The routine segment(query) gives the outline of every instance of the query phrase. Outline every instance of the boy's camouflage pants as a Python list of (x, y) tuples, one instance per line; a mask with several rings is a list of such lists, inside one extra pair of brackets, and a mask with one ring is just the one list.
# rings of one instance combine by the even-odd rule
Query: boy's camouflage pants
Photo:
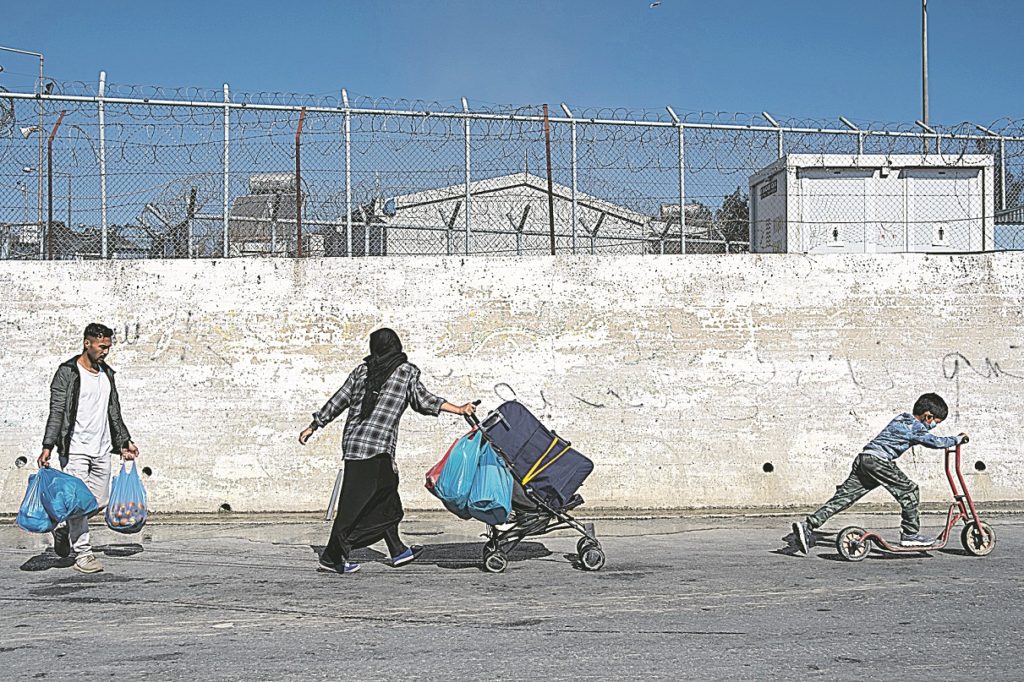
[(812, 529), (819, 528), (832, 516), (846, 509), (869, 492), (880, 485), (890, 492), (902, 507), (902, 531), (907, 534), (916, 534), (920, 531), (919, 512), (919, 487), (904, 474), (893, 461), (887, 461), (868, 453), (861, 453), (854, 461), (850, 475), (837, 489), (835, 494), (819, 509), (807, 518), (807, 524)]

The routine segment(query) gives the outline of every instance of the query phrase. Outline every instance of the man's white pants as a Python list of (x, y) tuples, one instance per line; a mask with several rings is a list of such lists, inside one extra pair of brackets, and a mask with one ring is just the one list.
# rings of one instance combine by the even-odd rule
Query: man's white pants
[[(111, 470), (111, 456), (109, 452), (96, 456), (70, 453), (62, 471), (83, 481), (96, 498), (101, 511), (105, 507), (109, 494)], [(67, 524), (71, 546), (77, 558), (92, 554), (87, 516), (79, 516), (68, 519)]]

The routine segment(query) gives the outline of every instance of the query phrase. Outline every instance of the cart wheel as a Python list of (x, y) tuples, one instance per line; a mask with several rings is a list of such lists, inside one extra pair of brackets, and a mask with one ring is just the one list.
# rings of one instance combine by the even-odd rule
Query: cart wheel
[(589, 546), (584, 552), (579, 555), (580, 563), (585, 570), (592, 571), (598, 571), (605, 565), (605, 554), (601, 548), (593, 546)]
[(502, 573), (508, 568), (509, 561), (506, 555), (500, 551), (501, 550), (487, 553), (484, 558), (484, 566), (487, 571), (493, 573)]
[(846, 560), (855, 562), (863, 560), (870, 552), (872, 548), (872, 542), (868, 539), (863, 539), (867, 532), (859, 527), (848, 527), (841, 531), (836, 538), (836, 546), (839, 553)]
[(986, 556), (993, 550), (996, 542), (996, 536), (992, 527), (985, 523), (979, 523), (975, 521), (971, 521), (964, 528), (961, 535), (961, 541), (963, 546), (967, 552), (974, 556)]
[(600, 542), (593, 540), (586, 536), (580, 538), (577, 544), (577, 554), (581, 557), (588, 549), (596, 547), (600, 549), (601, 547)]

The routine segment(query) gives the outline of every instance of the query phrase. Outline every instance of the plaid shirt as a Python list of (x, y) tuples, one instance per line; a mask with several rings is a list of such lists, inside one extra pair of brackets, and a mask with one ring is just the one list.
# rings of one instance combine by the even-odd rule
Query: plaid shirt
[(361, 407), (366, 385), (367, 365), (363, 362), (352, 372), (343, 385), (318, 412), (313, 414), (313, 421), (319, 429), (335, 419), (347, 408), (351, 407), (345, 424), (342, 443), (344, 460), (362, 460), (386, 453), (394, 459), (400, 420), (406, 408), (411, 407), (420, 414), (437, 416), (445, 400), (430, 393), (420, 382), (420, 370), (412, 363), (405, 363), (398, 367), (383, 385), (376, 405), (367, 419), (361, 419)]

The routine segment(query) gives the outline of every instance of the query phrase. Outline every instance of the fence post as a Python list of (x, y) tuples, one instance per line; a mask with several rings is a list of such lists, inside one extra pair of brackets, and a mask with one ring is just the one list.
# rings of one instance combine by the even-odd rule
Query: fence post
[(666, 107), (667, 110), (677, 127), (678, 139), (678, 161), (679, 201), (678, 205), (680, 229), (680, 254), (686, 254), (686, 237), (685, 194), (685, 128), (678, 116), (671, 107)]
[(571, 231), (571, 253), (576, 254), (577, 213), (577, 125), (572, 112), (566, 104), (562, 102), (561, 107), (568, 118), (573, 119), (570, 124), (571, 146), (571, 218), (572, 222)]
[(1005, 148), (1005, 137), (1000, 136), (999, 148), (1000, 164), (1000, 210), (1004, 210), (1007, 208), (1006, 203), (1006, 171)]
[(223, 86), (224, 111), (223, 150), (223, 192), (222, 211), (223, 233), (223, 257), (229, 257), (229, 222), (228, 218), (230, 163), (229, 151), (230, 109), (228, 105), (230, 101), (229, 86), (226, 82)]
[(295, 202), (296, 200), (296, 254), (298, 258), (303, 258), (302, 239), (302, 201), (301, 178), (301, 137), (306, 110), (303, 106), (300, 110), (299, 120), (295, 135), (295, 167), (296, 189)]
[(465, 224), (465, 254), (470, 255), (471, 217), (471, 159), (470, 136), (470, 124), (469, 109), (467, 99), (463, 96), (462, 101), (463, 110), (466, 115), (464, 118), (464, 148), (465, 170), (465, 204), (466, 206), (464, 218)]
[[(53, 260), (53, 166), (52, 153), (53, 141), (66, 114), (66, 110), (62, 110), (59, 115), (58, 119), (47, 140), (47, 227), (46, 236), (47, 260)], [(70, 229), (70, 225), (66, 225), (66, 229)]]
[(345, 189), (346, 241), (346, 256), (353, 257), (352, 228), (352, 209), (351, 204), (352, 200), (351, 181), (351, 143), (350, 110), (347, 90), (343, 88), (341, 93), (344, 110), (343, 120)]
[(106, 170), (105, 149), (105, 114), (104, 105), (106, 74), (101, 70), (99, 79), (98, 100), (99, 151), (100, 198), (101, 208), (101, 259), (107, 259), (109, 254), (108, 237), (107, 206)]
[(768, 112), (762, 112), (762, 115), (771, 125), (777, 129), (777, 157), (781, 159), (784, 155), (784, 135), (782, 127), (779, 124)]

